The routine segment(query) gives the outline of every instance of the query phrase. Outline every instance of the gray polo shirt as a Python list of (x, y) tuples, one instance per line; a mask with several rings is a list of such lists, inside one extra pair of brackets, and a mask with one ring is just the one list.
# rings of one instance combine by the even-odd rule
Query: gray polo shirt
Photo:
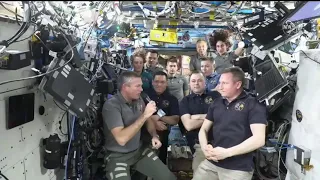
[(141, 132), (140, 131), (124, 146), (119, 145), (115, 139), (111, 132), (112, 129), (118, 127), (127, 127), (134, 123), (144, 111), (145, 105), (142, 98), (131, 103), (128, 103), (121, 94), (120, 92), (119, 92), (110, 99), (106, 101), (103, 107), (102, 114), (104, 123), (105, 144), (105, 148), (110, 151), (116, 152), (125, 153), (131, 152), (139, 148), (140, 140), (140, 136)]
[(222, 56), (218, 55), (214, 58), (215, 64), (215, 71), (220, 74), (221, 74), (224, 69), (228, 68), (233, 66), (233, 61), (237, 59), (238, 57), (234, 52), (234, 51), (230, 52), (229, 52)]
[[(201, 62), (200, 58), (201, 58), (198, 54), (197, 52), (197, 54), (190, 57), (190, 62), (189, 67), (190, 71), (195, 71), (193, 70), (201, 71)], [(207, 57), (212, 57), (213, 59), (216, 55), (212, 52), (207, 52)]]
[(171, 94), (177, 98), (179, 102), (181, 101), (184, 96), (184, 91), (188, 90), (188, 83), (185, 77), (181, 75), (176, 75), (173, 77), (169, 77), (168, 80), (168, 89), (170, 93)]

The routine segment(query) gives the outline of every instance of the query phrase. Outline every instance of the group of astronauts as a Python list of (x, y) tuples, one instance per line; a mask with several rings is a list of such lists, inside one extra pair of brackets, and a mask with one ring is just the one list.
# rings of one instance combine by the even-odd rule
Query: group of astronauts
[[(228, 59), (232, 59), (240, 53), (242, 47), (238, 47), (235, 51), (226, 52), (229, 45), (226, 40), (216, 41), (217, 56), (213, 58), (208, 55), (205, 41), (197, 41), (197, 55), (190, 63), (189, 83), (182, 75), (177, 74), (177, 60), (173, 58), (167, 61), (166, 70), (158, 70), (162, 67), (157, 63), (158, 53), (154, 51), (150, 51), (144, 54), (140, 53), (133, 54), (132, 59), (133, 69), (122, 73), (117, 80), (118, 91), (114, 96), (106, 101), (102, 111), (104, 126), (106, 155), (105, 159), (106, 171), (108, 180), (124, 180), (153, 178), (155, 180), (174, 180), (178, 178), (166, 167), (168, 140), (171, 126), (179, 124), (181, 132), (186, 136), (187, 142), (193, 154), (192, 168), (193, 172), (193, 180), (251, 180), (253, 175), (253, 152), (265, 144), (265, 135), (267, 120), (267, 111), (266, 106), (260, 103), (244, 90), (245, 80), (245, 75), (241, 68), (233, 66)], [(147, 98), (143, 98), (142, 94), (148, 94)], [(221, 47), (225, 52), (221, 52)]]

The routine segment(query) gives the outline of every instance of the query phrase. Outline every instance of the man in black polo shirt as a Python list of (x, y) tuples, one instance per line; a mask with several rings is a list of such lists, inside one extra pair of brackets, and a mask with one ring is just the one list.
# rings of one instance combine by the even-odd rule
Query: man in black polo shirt
[[(167, 73), (160, 71), (154, 73), (153, 80), (153, 88), (148, 91), (148, 94), (151, 100), (155, 101), (158, 109), (159, 109), (157, 113), (150, 118), (154, 120), (162, 145), (159, 150), (159, 159), (166, 165), (167, 153), (168, 143), (169, 129), (168, 129), (170, 125), (176, 125), (179, 121), (179, 107), (177, 98), (170, 94), (167, 89), (168, 81)], [(161, 110), (163, 111), (161, 114)]]
[[(253, 173), (253, 151), (261, 147), (265, 144), (265, 132), (267, 120), (267, 113), (265, 105), (258, 102), (255, 97), (249, 95), (243, 91), (244, 81), (245, 83), (244, 73), (239, 67), (232, 67), (224, 70), (220, 78), (219, 91), (223, 97), (215, 100), (210, 107), (206, 117), (199, 133), (199, 140), (203, 151), (207, 159), (201, 163), (194, 175), (193, 180), (202, 180), (206, 179), (215, 180), (251, 180)], [(213, 138), (212, 145), (208, 144), (207, 136)], [(212, 128), (212, 134), (208, 131)]]
[(209, 105), (217, 98), (221, 96), (217, 91), (205, 92), (205, 76), (200, 72), (196, 71), (191, 74), (190, 79), (190, 88), (192, 93), (189, 95), (184, 97), (181, 101), (179, 106), (180, 110), (181, 120), (186, 131), (186, 136), (189, 146), (191, 150), (194, 155), (192, 166), (194, 173), (198, 166), (205, 158), (205, 157), (200, 147), (198, 139), (198, 133), (208, 111)]

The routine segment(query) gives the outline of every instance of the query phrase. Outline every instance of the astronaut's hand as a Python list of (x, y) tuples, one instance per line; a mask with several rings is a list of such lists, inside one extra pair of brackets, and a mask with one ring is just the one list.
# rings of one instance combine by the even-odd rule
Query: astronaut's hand
[(159, 149), (162, 145), (162, 144), (158, 137), (153, 137), (152, 140), (152, 148), (155, 149)]

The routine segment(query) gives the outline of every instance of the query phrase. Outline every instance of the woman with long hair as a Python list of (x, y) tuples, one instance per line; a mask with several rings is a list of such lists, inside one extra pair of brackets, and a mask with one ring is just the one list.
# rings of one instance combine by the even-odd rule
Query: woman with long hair
[(142, 89), (143, 87), (143, 91), (147, 91), (148, 89), (152, 88), (152, 75), (146, 71), (144, 69), (144, 65), (146, 61), (145, 56), (146, 54), (144, 50), (142, 49), (138, 49), (136, 50), (135, 50), (131, 58), (132, 62), (132, 66), (133, 66), (132, 70), (140, 75), (142, 79), (143, 84)]
[(214, 58), (215, 62), (215, 69), (217, 73), (221, 74), (221, 72), (225, 69), (233, 66), (233, 61), (235, 61), (243, 52), (244, 44), (240, 42), (243, 45), (238, 45), (238, 47), (233, 51), (229, 51), (232, 46), (232, 42), (230, 42), (230, 35), (228, 31), (224, 30), (219, 30), (214, 32), (213, 36), (211, 37), (210, 41), (212, 48), (216, 51), (216, 55), (218, 55)]

